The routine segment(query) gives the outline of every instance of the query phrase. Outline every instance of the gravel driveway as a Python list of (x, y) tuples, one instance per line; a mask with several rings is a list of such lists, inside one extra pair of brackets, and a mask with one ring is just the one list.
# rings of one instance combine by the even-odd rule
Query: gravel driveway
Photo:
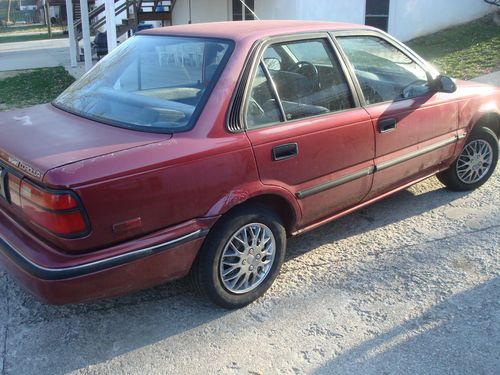
[(289, 242), (288, 259), (279, 278), (264, 298), (240, 311), (226, 311), (209, 305), (194, 292), (188, 281), (183, 280), (125, 297), (91, 304), (56, 307), (41, 304), (23, 291), (4, 273), (0, 272), (0, 374), (196, 374), (444, 374), (498, 374), (500, 369), (500, 167), (490, 181), (480, 189), (470, 194), (446, 192), (434, 177), (376, 204)]

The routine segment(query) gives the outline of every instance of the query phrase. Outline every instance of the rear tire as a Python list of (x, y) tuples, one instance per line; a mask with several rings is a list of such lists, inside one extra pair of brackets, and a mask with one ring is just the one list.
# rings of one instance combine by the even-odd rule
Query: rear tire
[(233, 309), (242, 307), (254, 301), (263, 295), (273, 283), (279, 272), (284, 259), (286, 248), (286, 232), (279, 216), (273, 211), (265, 206), (258, 205), (253, 207), (245, 206), (238, 208), (224, 216), (209, 233), (193, 266), (191, 276), (196, 287), (212, 302), (224, 308)]
[(462, 151), (459, 156), (448, 169), (438, 174), (437, 177), (448, 189), (455, 191), (463, 191), (474, 190), (486, 182), (490, 177), (494, 171), (498, 161), (499, 147), (498, 140), (494, 132), (488, 128), (480, 127), (473, 130)]

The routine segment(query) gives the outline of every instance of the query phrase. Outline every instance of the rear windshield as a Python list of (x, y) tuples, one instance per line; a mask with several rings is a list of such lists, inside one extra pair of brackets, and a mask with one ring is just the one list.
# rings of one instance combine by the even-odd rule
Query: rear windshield
[(91, 70), (62, 93), (53, 103), (57, 107), (79, 115), (110, 124), (140, 130), (159, 132), (175, 132), (188, 130), (192, 127), (226, 62), (233, 47), (231, 41), (206, 38), (163, 36), (145, 36), (132, 37), (122, 44), (98, 63)]

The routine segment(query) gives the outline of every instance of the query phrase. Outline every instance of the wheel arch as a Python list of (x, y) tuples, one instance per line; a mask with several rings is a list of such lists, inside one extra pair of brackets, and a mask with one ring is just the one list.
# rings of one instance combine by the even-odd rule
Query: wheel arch
[(244, 206), (261, 205), (272, 208), (279, 216), (282, 219), (288, 236), (294, 231), (301, 218), (301, 211), (299, 206), (292, 194), (281, 188), (276, 187), (268, 189), (255, 191), (251, 194), (248, 189), (234, 191), (227, 194), (213, 206), (206, 216), (218, 216), (222, 217), (235, 210)]
[(483, 114), (478, 120), (477, 120), (473, 126), (472, 131), (477, 128), (481, 127), (485, 127), (488, 128), (494, 132), (498, 140), (499, 138), (500, 140), (500, 114), (496, 112), (491, 112)]

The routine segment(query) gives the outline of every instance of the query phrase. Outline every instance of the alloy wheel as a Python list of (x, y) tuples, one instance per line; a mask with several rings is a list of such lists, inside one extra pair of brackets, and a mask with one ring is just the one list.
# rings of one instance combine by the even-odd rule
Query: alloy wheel
[(457, 160), (456, 170), (458, 179), (465, 184), (473, 184), (479, 181), (490, 172), (489, 171), (493, 162), (493, 151), (491, 145), (487, 142), (481, 139), (477, 139), (468, 143)]
[(246, 293), (255, 289), (265, 280), (270, 271), (273, 264), (276, 252), (276, 243), (275, 238), (270, 228), (261, 223), (250, 223), (240, 228), (234, 233), (226, 244), (221, 255), (219, 267), (219, 274), (223, 285), (230, 293), (241, 294)]

